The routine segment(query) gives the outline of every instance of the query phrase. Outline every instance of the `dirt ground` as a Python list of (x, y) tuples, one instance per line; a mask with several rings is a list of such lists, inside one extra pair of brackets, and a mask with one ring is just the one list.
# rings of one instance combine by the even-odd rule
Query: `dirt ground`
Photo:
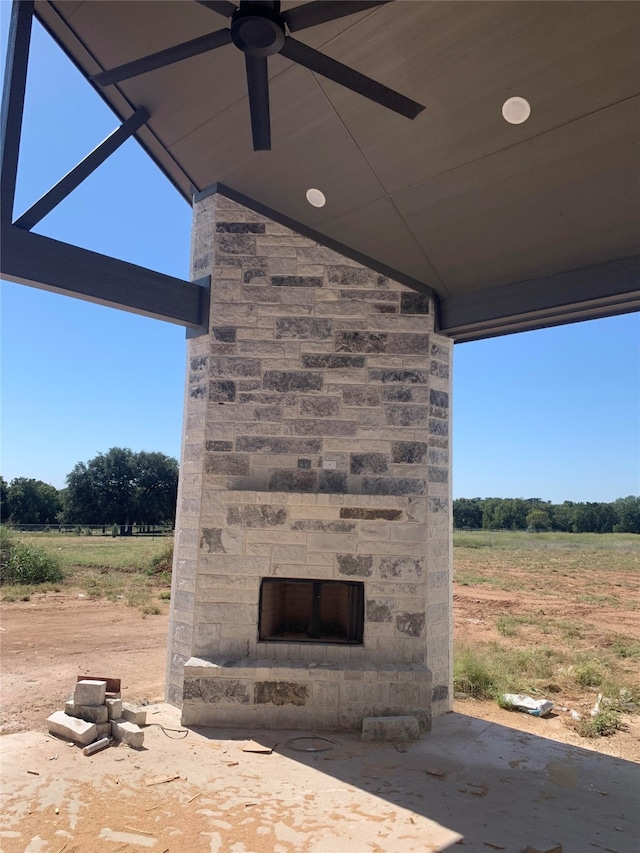
[(1, 611), (0, 653), (2, 660), (2, 699), (0, 711), (0, 734), (29, 730), (46, 731), (46, 719), (54, 710), (62, 710), (79, 674), (121, 678), (123, 698), (134, 703), (163, 700), (169, 606), (163, 602), (161, 615), (144, 617), (139, 610), (103, 599), (93, 599), (77, 592), (33, 594), (30, 601), (2, 604)]
[[(34, 594), (30, 601), (3, 604), (0, 643), (2, 662), (2, 685), (0, 715), (0, 734), (30, 730), (46, 732), (46, 717), (62, 708), (79, 674), (121, 678), (123, 698), (134, 703), (163, 701), (168, 619), (168, 605), (163, 602), (161, 615), (145, 616), (138, 610), (102, 599), (92, 599), (77, 592)], [(640, 717), (625, 716), (625, 729), (610, 737), (587, 741), (567, 727), (566, 712), (555, 713), (542, 720), (504, 711), (492, 702), (456, 700), (455, 709), (467, 715), (640, 763)], [(497, 613), (530, 613), (543, 608), (546, 615), (566, 614), (567, 606), (562, 597), (536, 596), (456, 585), (454, 593), (455, 637), (457, 642), (474, 642), (500, 638), (494, 627)], [(571, 615), (604, 635), (612, 630), (612, 615), (600, 606), (575, 605)], [(616, 630), (640, 638), (640, 609), (614, 613)], [(552, 697), (557, 705), (585, 710), (598, 691)]]

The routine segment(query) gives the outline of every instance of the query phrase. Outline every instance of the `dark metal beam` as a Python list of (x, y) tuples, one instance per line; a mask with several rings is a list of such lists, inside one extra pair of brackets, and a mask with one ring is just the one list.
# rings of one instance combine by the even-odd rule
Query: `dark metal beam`
[(145, 108), (140, 108), (118, 128), (112, 133), (76, 166), (13, 223), (18, 227), (27, 230), (32, 228), (39, 222), (103, 163), (113, 153), (139, 129), (149, 119), (149, 114)]
[(32, 24), (33, 0), (14, 0), (12, 7), (7, 49), (4, 85), (0, 118), (0, 220), (4, 224), (8, 224), (12, 221), (15, 193), (27, 71)]
[(209, 278), (188, 282), (129, 263), (57, 241), (10, 225), (4, 225), (2, 229), (2, 251), (0, 255), (0, 276), (9, 281), (31, 286), (184, 326), (196, 333), (206, 333), (208, 324)]
[(512, 333), (619, 314), (629, 313), (640, 310), (640, 254), (538, 279), (529, 280), (481, 291), (474, 297), (452, 298), (440, 302), (440, 332), (459, 342), (477, 340)]

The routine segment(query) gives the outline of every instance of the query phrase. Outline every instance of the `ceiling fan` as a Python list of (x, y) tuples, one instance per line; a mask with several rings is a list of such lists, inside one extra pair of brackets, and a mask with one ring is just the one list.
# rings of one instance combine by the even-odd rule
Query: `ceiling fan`
[(271, 150), (271, 140), (267, 57), (278, 53), (294, 62), (410, 119), (414, 118), (424, 109), (422, 105), (293, 38), (289, 34), (384, 4), (390, 0), (318, 0), (281, 12), (279, 0), (240, 0), (238, 7), (227, 0), (195, 0), (201, 5), (231, 19), (230, 27), (221, 29), (97, 74), (91, 77), (97, 84), (104, 87), (233, 43), (245, 54), (245, 60), (254, 150)]

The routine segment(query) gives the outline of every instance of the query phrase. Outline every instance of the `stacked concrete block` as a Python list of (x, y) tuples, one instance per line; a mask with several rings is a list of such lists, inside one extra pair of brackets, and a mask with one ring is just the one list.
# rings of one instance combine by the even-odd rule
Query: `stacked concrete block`
[(84, 705), (76, 704), (74, 700), (70, 700), (65, 703), (65, 713), (70, 716), (82, 719), (89, 722), (97, 723), (106, 723), (108, 719), (108, 709), (106, 705)]
[[(422, 712), (422, 720), (450, 709), (452, 616), (450, 454), (450, 388), (451, 342), (436, 333), (431, 298), (217, 193), (195, 204), (192, 261), (193, 277), (212, 275), (210, 333), (189, 341), (166, 697), (184, 709), (183, 722), (232, 718), (234, 707), (257, 724), (314, 723), (311, 705), (265, 703), (260, 683), (281, 681), (281, 667), (323, 663), (343, 682), (334, 708), (323, 704), (315, 722), (325, 728), (360, 725), (365, 716)], [(363, 645), (270, 642), (258, 640), (259, 591), (264, 578), (358, 581), (364, 585), (365, 605)], [(394, 706), (380, 697), (389, 694), (395, 667), (415, 666), (420, 685)], [(193, 657), (219, 666), (198, 697), (193, 693)], [(231, 666), (246, 669), (246, 702), (233, 697), (226, 670)], [(376, 693), (346, 685), (353, 665), (375, 675)], [(313, 682), (323, 683), (314, 667), (302, 680), (315, 697)]]
[(71, 716), (62, 711), (57, 711), (50, 715), (47, 720), (49, 732), (84, 746), (96, 740), (98, 736), (96, 725)]
[[(106, 697), (106, 681), (86, 680), (77, 681), (74, 691), (65, 704), (65, 710), (55, 712), (47, 720), (50, 732), (78, 743), (84, 746), (104, 737), (112, 737), (136, 748), (142, 747), (144, 735), (140, 725), (146, 725), (146, 712), (129, 703), (123, 703), (121, 699), (116, 697)], [(123, 706), (126, 706), (126, 719), (123, 719)]]
[(138, 726), (142, 726), (146, 725), (146, 717), (147, 713), (144, 708), (140, 708), (130, 703), (124, 702), (122, 704), (121, 715), (124, 720)]
[(111, 728), (110, 721), (106, 721), (108, 722), (96, 724), (97, 735), (98, 739), (111, 736)]
[(123, 703), (121, 699), (114, 698), (112, 699), (106, 699), (105, 703), (107, 707), (109, 720), (118, 719), (122, 716)]
[(74, 691), (74, 704), (78, 706), (97, 706), (101, 705), (105, 702), (106, 686), (106, 681), (88, 680), (81, 680), (77, 682)]

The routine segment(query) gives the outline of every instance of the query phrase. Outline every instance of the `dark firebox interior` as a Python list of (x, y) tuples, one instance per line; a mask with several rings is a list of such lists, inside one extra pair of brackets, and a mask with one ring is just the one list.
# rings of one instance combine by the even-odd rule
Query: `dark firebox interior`
[(261, 586), (260, 603), (259, 637), (260, 641), (275, 641), (362, 644), (363, 638), (364, 584), (355, 582), (300, 580), (263, 579)]

